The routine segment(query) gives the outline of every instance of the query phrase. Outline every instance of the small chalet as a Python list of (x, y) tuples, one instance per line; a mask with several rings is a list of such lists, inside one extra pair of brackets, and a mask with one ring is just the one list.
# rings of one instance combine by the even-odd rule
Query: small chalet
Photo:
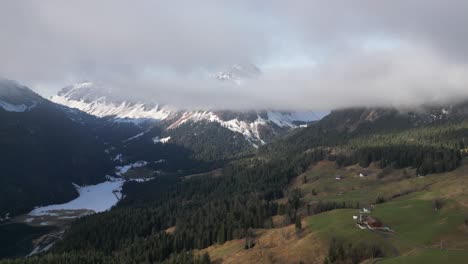
[(369, 228), (373, 229), (377, 229), (382, 228), (384, 227), (381, 221), (371, 216), (368, 216), (365, 220)]
[(378, 219), (370, 215), (371, 211), (368, 209), (364, 208), (359, 211), (359, 216), (353, 216), (353, 220), (357, 220), (356, 222), (356, 226), (360, 229), (366, 229), (383, 231), (388, 232), (395, 232), (388, 227), (383, 225), (383, 223)]

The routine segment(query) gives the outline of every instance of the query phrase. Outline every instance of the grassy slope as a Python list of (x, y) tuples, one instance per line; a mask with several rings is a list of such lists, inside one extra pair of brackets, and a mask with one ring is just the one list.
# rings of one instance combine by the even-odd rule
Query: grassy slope
[[(317, 233), (324, 241), (328, 241), (333, 237), (338, 237), (354, 243), (362, 241), (371, 241), (380, 245), (384, 250), (387, 256), (402, 256), (388, 259), (381, 263), (424, 263), (439, 263), (443, 260), (449, 260), (453, 263), (462, 263), (458, 260), (468, 256), (468, 228), (464, 224), (465, 217), (468, 216), (468, 195), (464, 190), (468, 183), (468, 165), (466, 161), (463, 166), (453, 172), (405, 179), (401, 170), (393, 172), (381, 180), (370, 176), (364, 179), (357, 177), (355, 172), (346, 174), (346, 169), (332, 170), (335, 174), (340, 173), (345, 176), (343, 180), (337, 181), (323, 171), (330, 170), (330, 166), (321, 164), (315, 169), (306, 173), (310, 176), (320, 173), (328, 175), (325, 179), (319, 177), (316, 181), (305, 183), (295, 183), (306, 195), (312, 187), (319, 191), (317, 196), (306, 196), (306, 200), (329, 200), (358, 201), (362, 204), (371, 203), (378, 196), (388, 196), (409, 190), (416, 192), (393, 199), (386, 203), (377, 205), (372, 214), (380, 219), (394, 230), (395, 234), (387, 234), (354, 228), (352, 216), (358, 214), (357, 210), (349, 209), (336, 210), (309, 217), (308, 220), (311, 230)], [(433, 201), (436, 197), (444, 200), (444, 205), (441, 210), (436, 211), (433, 207)], [(343, 190), (343, 195), (339, 196), (335, 194), (336, 190)], [(444, 250), (439, 249), (442, 243)]]
[[(221, 245), (214, 245), (195, 253), (201, 254), (208, 252), (212, 260), (216, 263), (222, 262), (223, 263), (298, 263), (301, 261), (304, 263), (311, 263), (318, 264), (322, 263), (327, 249), (327, 244), (323, 243), (316, 233), (310, 231), (308, 227), (304, 228), (302, 232), (297, 236), (294, 225), (290, 225), (282, 228), (264, 229), (255, 230), (256, 240), (256, 246), (248, 250), (244, 250), (244, 240), (241, 239), (229, 241)], [(306, 226), (306, 222), (303, 220), (303, 226)]]
[[(367, 205), (375, 203), (376, 199), (380, 196), (387, 198), (403, 193), (421, 190), (434, 183), (436, 179), (429, 177), (418, 177), (406, 178), (409, 176), (414, 176), (414, 170), (405, 169), (403, 170), (393, 170), (380, 179), (376, 176), (383, 171), (374, 165), (364, 169), (357, 166), (352, 166), (345, 168), (337, 169), (335, 163), (325, 161), (320, 162), (302, 175), (297, 178), (290, 188), (300, 188), (307, 202), (316, 201), (326, 201), (345, 202), (354, 204), (358, 202), (362, 205)], [(363, 178), (359, 177), (360, 172), (365, 172), (369, 175)], [(344, 178), (340, 180), (334, 179), (336, 175), (340, 175)], [(307, 183), (303, 184), (303, 177), (307, 177)], [(312, 195), (312, 190), (316, 190), (317, 196)]]
[[(354, 209), (339, 209), (308, 217), (306, 231), (301, 237), (295, 237), (293, 226), (264, 230), (257, 230), (259, 244), (251, 250), (243, 250), (244, 240), (236, 240), (207, 248), (201, 252), (208, 251), (213, 260), (222, 260), (226, 263), (235, 263), (239, 261), (246, 263), (297, 263), (300, 259), (307, 263), (321, 263), (326, 253), (328, 244), (332, 237), (341, 238), (353, 243), (370, 242), (380, 245), (387, 257), (378, 263), (462, 263), (468, 256), (468, 228), (464, 224), (465, 217), (468, 216), (468, 192), (464, 190), (468, 183), (468, 164), (466, 160), (460, 168), (452, 172), (416, 177), (413, 170), (393, 170), (380, 179), (376, 176), (383, 171), (375, 166), (365, 169), (355, 166), (338, 169), (332, 162), (321, 162), (315, 165), (293, 182), (289, 189), (300, 188), (303, 194), (305, 202), (322, 201), (335, 201), (358, 202), (363, 205), (373, 204), (379, 195), (388, 198), (401, 193), (410, 193), (376, 206), (373, 214), (394, 230), (394, 234), (375, 232), (356, 228), (352, 216), (359, 213)], [(433, 210), (433, 201), (436, 197), (444, 200), (444, 205), (440, 211)], [(363, 170), (370, 176), (363, 178), (358, 177)], [(285, 230), (290, 230), (292, 235), (285, 239)], [(342, 180), (334, 180), (337, 174), (344, 176)], [(307, 183), (303, 183), (303, 176), (307, 176)], [(317, 195), (312, 195), (312, 189), (316, 189)], [(270, 237), (270, 243), (265, 242), (266, 237)], [(445, 250), (440, 250), (441, 240)], [(341, 191), (343, 195), (336, 195)]]
[(425, 249), (423, 250), (416, 250), (409, 255), (392, 258), (382, 260), (382, 261), (377, 262), (383, 264), (428, 264), (451, 263), (465, 263), (468, 258), (468, 253), (465, 251), (449, 251), (437, 249)]

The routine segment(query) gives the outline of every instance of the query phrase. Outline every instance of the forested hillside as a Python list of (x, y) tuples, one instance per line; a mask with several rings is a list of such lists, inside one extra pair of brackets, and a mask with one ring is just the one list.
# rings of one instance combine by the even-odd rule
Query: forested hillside
[(252, 144), (247, 141), (242, 134), (227, 130), (219, 124), (214, 122), (203, 121), (196, 123), (188, 122), (181, 125), (176, 128), (168, 130), (165, 133), (170, 136), (175, 144), (183, 146), (191, 151), (191, 155), (190, 157), (196, 160), (208, 162), (213, 161), (226, 161), (241, 157), (247, 154), (253, 150)]
[[(126, 198), (119, 203), (118, 207), (108, 212), (98, 214), (78, 220), (67, 233), (65, 239), (56, 244), (50, 253), (44, 258), (52, 258), (65, 252), (77, 252), (76, 257), (81, 252), (89, 252), (80, 257), (89, 256), (89, 262), (96, 258), (104, 260), (108, 258), (125, 263), (159, 262), (192, 249), (200, 249), (216, 243), (223, 243), (228, 240), (248, 236), (251, 228), (272, 227), (271, 216), (277, 215), (277, 204), (272, 201), (284, 196), (283, 189), (294, 176), (301, 172), (301, 165), (311, 162), (303, 159), (298, 161), (282, 160), (267, 162), (256, 160), (243, 161), (225, 167), (221, 177), (200, 176), (187, 179), (175, 179), (171, 177), (162, 177), (144, 184), (134, 183), (125, 184), (123, 192)], [(289, 210), (292, 218), (296, 209), (293, 205)], [(174, 226), (176, 231), (168, 233), (164, 230)], [(74, 263), (78, 263), (80, 258), (76, 258)], [(69, 259), (76, 255), (68, 254)]]
[[(465, 152), (465, 142), (468, 138), (468, 123), (464, 120), (468, 117), (456, 111), (450, 116), (436, 116), (432, 114), (416, 114), (412, 112), (402, 113), (395, 110), (373, 109), (337, 110), (314, 125), (295, 133), (277, 142), (268, 145), (260, 150), (261, 155), (270, 156), (282, 155), (279, 153), (288, 153), (285, 155), (296, 155), (305, 151), (316, 150), (323, 155), (317, 159), (327, 159), (336, 161), (339, 166), (349, 165), (359, 163), (362, 167), (366, 167), (372, 162), (379, 162), (381, 167), (392, 166), (398, 168), (409, 167), (416, 168), (419, 174), (448, 171), (456, 168)], [(435, 119), (428, 121), (428, 116)]]
[[(465, 138), (468, 134), (468, 124), (450, 119), (416, 125), (396, 112), (383, 112), (371, 120), (362, 121), (362, 112), (353, 120), (353, 113), (338, 112), (305, 129), (296, 132), (284, 139), (266, 146), (256, 156), (233, 161), (223, 167), (221, 176), (202, 175), (187, 178), (161, 177), (145, 183), (129, 182), (124, 185), (123, 193), (125, 197), (114, 209), (77, 220), (67, 232), (63, 240), (59, 241), (48, 254), (37, 257), (37, 261), (66, 259), (71, 263), (89, 262), (152, 263), (167, 261), (171, 263), (185, 263), (187, 255), (193, 263), (205, 260), (196, 258), (185, 252), (196, 249), (202, 249), (215, 244), (222, 244), (230, 240), (244, 238), (246, 248), (252, 247), (253, 229), (274, 227), (273, 217), (284, 214), (288, 222), (298, 224), (305, 211), (301, 192), (287, 190), (294, 179), (318, 161), (325, 160), (333, 161), (339, 167), (357, 164), (364, 168), (375, 162), (382, 168), (415, 168), (418, 174), (449, 171), (457, 168), (465, 152)], [(312, 208), (307, 207), (307, 214), (316, 214), (338, 208), (356, 208), (360, 206), (354, 202), (320, 202)], [(281, 199), (287, 203), (278, 203)]]
[(0, 144), (1, 148), (0, 157), (1, 161), (0, 166), (1, 175), (0, 180), (0, 217), (10, 212), (10, 216), (30, 210), (36, 205), (58, 203), (71, 200), (78, 195), (72, 184), (91, 184), (103, 181), (105, 176), (111, 169), (110, 159), (105, 155), (103, 142), (99, 140), (86, 128), (72, 121), (57, 107), (53, 104), (44, 102), (28, 112), (10, 112), (0, 109)]

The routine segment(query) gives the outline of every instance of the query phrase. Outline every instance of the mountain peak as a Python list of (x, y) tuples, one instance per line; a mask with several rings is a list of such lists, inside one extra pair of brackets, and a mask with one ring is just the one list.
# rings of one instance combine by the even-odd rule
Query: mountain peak
[(113, 96), (112, 91), (103, 89), (99, 87), (94, 83), (89, 81), (84, 81), (86, 82), (81, 82), (70, 85), (63, 88), (59, 91), (57, 95), (69, 99), (69, 100), (82, 101), (90, 103), (90, 102), (95, 101), (102, 98), (108, 100), (114, 100)]
[(85, 81), (84, 82), (80, 82), (72, 85), (67, 86), (61, 89), (58, 93), (58, 95), (65, 95), (73, 91), (79, 90), (82, 89), (94, 89), (94, 84), (93, 82)]

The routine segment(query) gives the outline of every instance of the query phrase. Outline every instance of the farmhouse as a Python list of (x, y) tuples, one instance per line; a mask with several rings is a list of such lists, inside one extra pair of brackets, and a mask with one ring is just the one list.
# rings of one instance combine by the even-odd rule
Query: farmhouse
[(384, 227), (381, 221), (371, 216), (368, 216), (364, 222), (366, 223), (369, 229), (379, 229)]
[(360, 228), (358, 229), (362, 229), (379, 230), (389, 232), (394, 232), (388, 227), (384, 226), (382, 222), (378, 219), (370, 215), (371, 211), (368, 209), (364, 208), (359, 211), (359, 217), (355, 216), (353, 216), (353, 220), (357, 220), (356, 223), (356, 227)]

